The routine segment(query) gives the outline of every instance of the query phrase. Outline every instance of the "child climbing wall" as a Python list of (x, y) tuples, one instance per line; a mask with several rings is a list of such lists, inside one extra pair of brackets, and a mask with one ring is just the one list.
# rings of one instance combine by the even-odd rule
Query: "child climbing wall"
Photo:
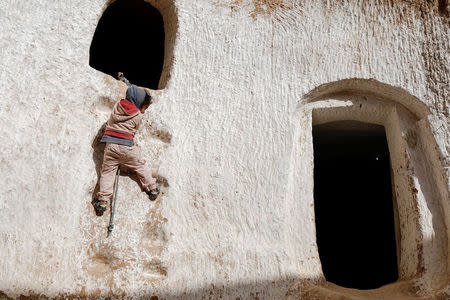
[(156, 199), (159, 194), (159, 189), (156, 184), (156, 180), (152, 177), (150, 169), (146, 165), (134, 143), (134, 137), (140, 126), (145, 110), (150, 106), (152, 98), (145, 90), (129, 83), (123, 75), (119, 72), (119, 79), (126, 83), (128, 87), (126, 94), (126, 99), (122, 99), (115, 104), (108, 121), (101, 142), (106, 143), (100, 177), (99, 191), (95, 200), (94, 205), (97, 215), (102, 215), (106, 210), (106, 206), (112, 195), (115, 176), (118, 167), (124, 166), (136, 174), (143, 189), (152, 201)]

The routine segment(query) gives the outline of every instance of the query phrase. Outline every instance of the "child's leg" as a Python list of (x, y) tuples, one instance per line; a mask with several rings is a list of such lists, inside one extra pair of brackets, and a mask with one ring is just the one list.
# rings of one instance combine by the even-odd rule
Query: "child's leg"
[(126, 158), (123, 162), (122, 160), (123, 165), (129, 168), (134, 172), (135, 172), (139, 180), (141, 185), (145, 191), (149, 191), (157, 187), (155, 178), (153, 178), (150, 170), (145, 164), (145, 160), (141, 159), (140, 154), (136, 147), (132, 147), (127, 153)]
[(98, 200), (105, 201), (109, 201), (113, 193), (113, 190), (117, 168), (119, 165), (118, 156), (116, 151), (114, 151), (115, 144), (107, 143), (105, 149), (103, 162), (101, 170), (100, 180), (99, 187), (99, 191), (97, 194)]

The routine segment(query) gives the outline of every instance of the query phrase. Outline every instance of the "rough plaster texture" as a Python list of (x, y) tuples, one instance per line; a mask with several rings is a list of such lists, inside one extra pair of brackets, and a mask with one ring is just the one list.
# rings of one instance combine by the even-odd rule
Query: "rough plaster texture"
[[(0, 128), (2, 134), (0, 204), (0, 289), (5, 297), (32, 296), (133, 297), (259, 299), (381, 299), (445, 299), (449, 297), (449, 201), (450, 155), (448, 89), (448, 19), (446, 1), (286, 1), (150, 0), (164, 16), (166, 35), (166, 59), (157, 101), (145, 115), (145, 124), (137, 142), (163, 187), (163, 196), (150, 203), (131, 176), (121, 176), (115, 228), (111, 239), (105, 239), (108, 217), (95, 217), (91, 204), (103, 152), (98, 140), (113, 103), (123, 95), (125, 86), (88, 66), (89, 46), (98, 21), (108, 4), (106, 0), (37, 1), (3, 0), (0, 4), (0, 81), (1, 85)], [(348, 118), (386, 125), (392, 160), (406, 169), (395, 175), (401, 239), (400, 282), (369, 292), (338, 288), (324, 281), (315, 241), (311, 124)]]

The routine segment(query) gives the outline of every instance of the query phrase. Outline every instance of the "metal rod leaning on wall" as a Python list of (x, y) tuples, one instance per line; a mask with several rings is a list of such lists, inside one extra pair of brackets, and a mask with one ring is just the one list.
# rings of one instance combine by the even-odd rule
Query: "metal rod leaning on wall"
[(115, 207), (117, 198), (118, 186), (120, 174), (120, 167), (118, 167), (116, 175), (115, 185), (114, 198), (114, 199), (111, 206), (110, 220), (108, 228), (107, 237), (109, 237), (114, 227), (114, 221)]

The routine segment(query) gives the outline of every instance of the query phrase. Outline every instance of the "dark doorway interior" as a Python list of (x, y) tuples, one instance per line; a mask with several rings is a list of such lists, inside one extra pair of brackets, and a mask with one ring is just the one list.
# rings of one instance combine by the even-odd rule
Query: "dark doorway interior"
[(140, 86), (144, 86), (153, 89), (157, 89), (161, 75), (164, 58), (164, 26), (163, 19), (158, 10), (148, 3), (142, 0), (117, 0), (108, 7), (101, 18), (97, 26), (90, 48), (90, 66), (98, 70), (117, 78), (117, 72), (123, 72), (125, 77), (132, 83)]
[(384, 127), (377, 125), (352, 121), (340, 121), (313, 126), (314, 160), (314, 185), (315, 215), (317, 242), (323, 271), (327, 280), (343, 287), (362, 289), (372, 289), (396, 281), (398, 277), (394, 216), (391, 185), (389, 152)]

